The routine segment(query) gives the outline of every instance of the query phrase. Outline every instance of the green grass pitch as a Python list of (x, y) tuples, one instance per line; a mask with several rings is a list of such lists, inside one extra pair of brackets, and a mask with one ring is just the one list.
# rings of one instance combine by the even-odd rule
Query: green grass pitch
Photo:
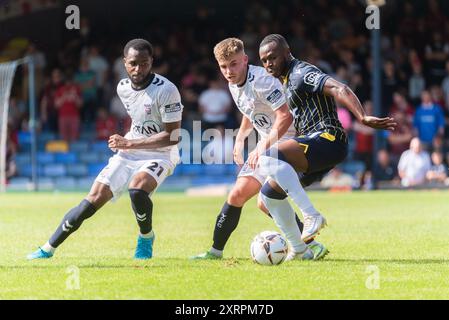
[(108, 204), (88, 221), (60, 247), (51, 260), (26, 262), (25, 256), (47, 240), (68, 209), (76, 205), (84, 194), (42, 194), (12, 193), (0, 196), (0, 299), (295, 299), (449, 299), (449, 205), (447, 191), (398, 192), (386, 192), (310, 193), (316, 207), (326, 215), (329, 225), (318, 239), (329, 247), (331, 253), (322, 261), (308, 262), (294, 261), (271, 267), (255, 265), (250, 258), (249, 247), (253, 236), (264, 230), (277, 230), (272, 220), (259, 212), (253, 198), (244, 209), (238, 228), (231, 237), (225, 252), (225, 259), (220, 261), (190, 261), (187, 257), (209, 249), (214, 223), (225, 197), (187, 197), (182, 194), (155, 194), (154, 199), (153, 227), (157, 236), (154, 251), (154, 258), (148, 261), (136, 261), (132, 259), (138, 230), (128, 197), (123, 197), (116, 203)]

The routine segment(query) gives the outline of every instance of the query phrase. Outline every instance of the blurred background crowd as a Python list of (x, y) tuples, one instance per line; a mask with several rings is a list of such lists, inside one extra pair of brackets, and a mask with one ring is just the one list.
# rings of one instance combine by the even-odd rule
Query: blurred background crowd
[[(230, 96), (226, 83), (220, 74), (213, 56), (212, 47), (225, 37), (236, 36), (243, 40), (251, 63), (259, 66), (258, 45), (263, 37), (271, 33), (279, 33), (285, 36), (295, 57), (316, 65), (322, 70), (353, 89), (368, 113), (372, 114), (371, 89), (372, 61), (370, 53), (370, 33), (365, 27), (366, 12), (362, 0), (271, 1), (230, 1), (223, 10), (216, 2), (190, 2), (189, 8), (175, 14), (170, 7), (162, 13), (145, 16), (145, 11), (151, 12), (151, 4), (140, 1), (128, 1), (132, 9), (142, 8), (134, 18), (130, 10), (117, 16), (112, 13), (101, 19), (94, 9), (80, 5), (81, 15), (81, 30), (65, 30), (54, 40), (45, 41), (12, 32), (0, 32), (0, 60), (7, 61), (29, 55), (35, 58), (38, 117), (38, 130), (40, 134), (53, 134), (55, 138), (71, 143), (84, 139), (103, 141), (115, 133), (126, 133), (131, 123), (115, 91), (118, 81), (127, 76), (122, 61), (122, 50), (125, 43), (133, 37), (147, 38), (154, 46), (155, 52), (153, 71), (166, 77), (178, 86), (185, 107), (183, 127), (192, 131), (192, 120), (202, 120), (202, 128), (238, 128), (241, 117)], [(382, 107), (380, 116), (393, 116), (398, 122), (397, 130), (383, 133), (380, 150), (374, 155), (373, 131), (357, 122), (346, 108), (338, 106), (339, 117), (350, 138), (350, 153), (346, 163), (332, 171), (322, 182), (322, 186), (328, 188), (352, 188), (371, 189), (384, 186), (398, 186), (409, 187), (428, 185), (441, 186), (448, 185), (449, 141), (449, 2), (435, 0), (405, 1), (388, 1), (381, 11), (382, 93)], [(16, 75), (10, 101), (8, 152), (10, 178), (21, 174), (14, 162), (15, 154), (27, 151), (21, 148), (20, 136), (29, 129), (27, 68), (21, 66)], [(24, 19), (24, 14), (1, 22)], [(58, 14), (63, 13), (64, 1), (61, 1)], [(167, 1), (168, 8), (175, 2)], [(59, 1), (47, 1), (54, 5)]]

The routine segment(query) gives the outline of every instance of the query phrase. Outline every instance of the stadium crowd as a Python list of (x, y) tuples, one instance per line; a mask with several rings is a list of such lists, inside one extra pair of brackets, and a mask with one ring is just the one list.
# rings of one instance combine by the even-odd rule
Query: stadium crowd
[[(192, 130), (192, 120), (202, 120), (202, 129), (217, 127), (235, 128), (239, 127), (239, 113), (233, 105), (226, 84), (220, 75), (212, 51), (214, 44), (228, 36), (237, 36), (243, 40), (251, 63), (260, 65), (258, 58), (258, 46), (261, 39), (269, 33), (280, 33), (286, 37), (295, 56), (313, 64), (352, 88), (368, 112), (372, 114), (371, 89), (372, 60), (370, 54), (370, 33), (365, 27), (366, 13), (358, 0), (331, 2), (325, 0), (309, 1), (251, 1), (246, 7), (242, 24), (233, 26), (241, 33), (232, 34), (220, 24), (212, 7), (204, 4), (196, 6), (196, 23), (162, 26), (150, 21), (139, 35), (153, 43), (155, 51), (153, 71), (167, 77), (179, 87), (184, 105), (184, 128)], [(374, 156), (374, 131), (357, 123), (349, 112), (342, 107), (338, 108), (339, 117), (350, 138), (350, 153), (347, 159), (360, 161), (364, 166), (357, 176), (348, 176), (338, 167), (322, 182), (326, 187), (345, 186), (371, 189), (382, 183), (408, 187), (423, 185), (448, 185), (449, 143), (449, 3), (445, 1), (424, 0), (420, 1), (396, 1), (382, 9), (382, 105), (381, 116), (393, 116), (398, 122), (397, 130), (383, 135), (381, 150)], [(92, 136), (101, 140), (116, 132), (124, 134), (130, 124), (126, 112), (114, 91), (119, 79), (126, 77), (121, 50), (126, 34), (107, 38), (95, 33), (95, 22), (83, 16), (79, 34), (68, 41), (56, 54), (42, 51), (32, 42), (24, 43), (22, 55), (31, 55), (35, 58), (39, 113), (39, 130), (58, 133), (65, 141), (77, 141), (81, 131), (92, 131)], [(15, 174), (13, 161), (15, 152), (20, 149), (17, 138), (18, 132), (28, 130), (26, 67), (22, 69), (11, 96), (10, 108), (8, 160), (10, 164), (9, 177)]]

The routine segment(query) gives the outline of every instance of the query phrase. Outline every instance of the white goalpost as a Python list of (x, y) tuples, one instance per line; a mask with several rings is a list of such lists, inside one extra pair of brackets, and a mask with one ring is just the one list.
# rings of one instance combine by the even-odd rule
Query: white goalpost
[(37, 150), (36, 139), (36, 123), (35, 100), (35, 90), (34, 63), (32, 57), (25, 57), (25, 58), (0, 64), (0, 192), (6, 192), (6, 165), (8, 126), (9, 103), (11, 90), (15, 73), (17, 66), (24, 64), (28, 64), (28, 73), (29, 89), (28, 98), (30, 114), (29, 115), (29, 127), (31, 135), (31, 153), (32, 175), (32, 180), (33, 190), (37, 190), (37, 171), (36, 154)]

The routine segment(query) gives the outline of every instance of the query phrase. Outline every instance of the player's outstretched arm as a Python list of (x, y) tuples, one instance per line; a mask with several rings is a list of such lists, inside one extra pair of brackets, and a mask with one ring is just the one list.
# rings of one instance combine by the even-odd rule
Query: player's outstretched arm
[(331, 96), (339, 103), (349, 109), (355, 116), (357, 120), (365, 125), (375, 129), (381, 129), (394, 130), (397, 124), (394, 119), (389, 117), (381, 118), (376, 117), (367, 115), (361, 104), (359, 100), (352, 90), (347, 86), (339, 82), (332, 78), (328, 78), (325, 83), (323, 89), (324, 94)]
[(165, 147), (173, 145), (178, 144), (180, 140), (180, 135), (181, 121), (177, 122), (165, 123), (165, 130), (161, 132), (151, 136), (147, 138), (129, 140), (117, 134), (113, 135), (109, 138), (108, 144), (109, 148), (113, 149), (151, 149)]

